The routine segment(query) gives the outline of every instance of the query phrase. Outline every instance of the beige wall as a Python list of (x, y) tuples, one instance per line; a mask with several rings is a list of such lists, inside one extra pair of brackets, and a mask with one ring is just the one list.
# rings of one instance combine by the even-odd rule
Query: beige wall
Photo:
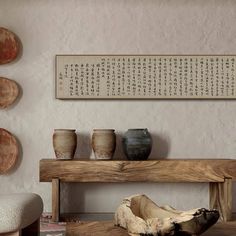
[[(129, 128), (142, 127), (147, 127), (153, 136), (154, 145), (151, 157), (174, 158), (234, 158), (236, 153), (236, 101), (85, 101), (62, 101), (54, 99), (54, 60), (55, 54), (92, 54), (96, 53), (111, 54), (213, 54), (236, 54), (236, 1), (186, 0), (143, 1), (107, 0), (88, 1), (82, 0), (42, 0), (38, 1), (28, 0), (0, 0), (0, 25), (9, 28), (19, 36), (23, 45), (23, 55), (15, 64), (0, 66), (0, 75), (14, 79), (21, 85), (23, 93), (18, 103), (10, 109), (0, 111), (0, 126), (12, 132), (19, 138), (22, 148), (22, 154), (16, 170), (8, 175), (0, 176), (0, 185), (1, 193), (31, 191), (39, 193), (44, 199), (45, 211), (51, 211), (51, 189), (50, 184), (38, 182), (39, 159), (44, 158), (54, 158), (51, 139), (54, 128), (74, 128), (78, 129), (79, 145), (77, 156), (89, 155), (91, 151), (89, 144), (90, 135), (93, 128), (114, 128), (120, 136)], [(114, 210), (124, 196), (135, 193), (145, 193), (161, 204), (168, 203), (178, 208), (208, 207), (208, 189), (206, 184), (103, 184), (84, 184), (77, 187), (63, 186), (63, 210), (109, 212)], [(123, 157), (120, 146), (119, 137), (116, 158)]]

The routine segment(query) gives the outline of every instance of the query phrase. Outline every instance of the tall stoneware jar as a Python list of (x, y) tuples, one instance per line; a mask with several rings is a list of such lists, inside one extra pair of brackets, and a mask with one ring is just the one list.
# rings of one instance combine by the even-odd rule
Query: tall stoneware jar
[(116, 145), (116, 139), (115, 130), (113, 129), (95, 129), (93, 130), (92, 139), (92, 146), (95, 156), (95, 158), (101, 160), (105, 160), (112, 159), (113, 155), (115, 151)]
[(150, 155), (152, 147), (152, 139), (150, 134), (146, 128), (144, 129), (128, 129), (128, 130), (124, 135), (123, 140), (122, 138), (123, 149), (127, 159), (132, 160), (147, 160), (149, 155)]
[(55, 153), (57, 159), (73, 159), (76, 150), (77, 142), (77, 136), (74, 129), (56, 129), (54, 130), (53, 139), (53, 145)]

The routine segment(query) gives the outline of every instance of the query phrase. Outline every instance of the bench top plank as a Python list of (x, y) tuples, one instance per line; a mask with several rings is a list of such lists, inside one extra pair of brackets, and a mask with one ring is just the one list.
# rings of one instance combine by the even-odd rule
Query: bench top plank
[(63, 182), (140, 182), (224, 182), (224, 178), (231, 178), (236, 181), (236, 160), (226, 159), (178, 159), (137, 161), (119, 160), (89, 160), (81, 159), (67, 160), (43, 159), (40, 162), (40, 182), (51, 182), (53, 178), (58, 178)]

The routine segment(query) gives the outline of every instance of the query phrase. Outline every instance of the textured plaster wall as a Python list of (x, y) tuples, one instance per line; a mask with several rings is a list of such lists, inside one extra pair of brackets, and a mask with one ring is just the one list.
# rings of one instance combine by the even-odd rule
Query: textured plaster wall
[[(86, 1), (82, 0), (42, 0), (38, 1), (28, 0), (0, 0), (0, 25), (10, 29), (16, 33), (22, 41), (23, 49), (21, 57), (16, 63), (0, 66), (0, 75), (16, 80), (22, 88), (22, 95), (17, 104), (9, 109), (0, 111), (0, 126), (9, 130), (17, 136), (21, 145), (21, 156), (16, 168), (10, 174), (0, 176), (0, 193), (15, 192), (38, 192), (43, 198), (46, 212), (51, 210), (51, 186), (47, 183), (39, 183), (39, 159), (44, 158), (53, 158), (52, 135), (54, 128), (76, 128), (78, 132), (79, 143), (76, 157), (87, 156), (91, 154), (89, 143), (90, 136), (93, 128), (114, 128), (118, 135), (118, 146), (115, 157), (123, 157), (120, 145), (120, 135), (129, 128), (142, 127), (147, 127), (153, 135), (154, 146), (150, 158), (234, 158), (236, 153), (236, 101), (87, 101), (62, 101), (54, 99), (54, 59), (56, 54), (140, 54), (236, 54), (236, 1), (188, 0), (141, 1), (109, 0)], [(63, 186), (63, 198), (63, 211), (109, 212), (114, 211), (123, 197), (135, 193), (145, 193), (161, 204), (168, 203), (178, 208), (184, 209), (198, 207), (208, 207), (208, 186), (204, 184), (87, 184)], [(233, 206), (236, 210), (236, 201)]]

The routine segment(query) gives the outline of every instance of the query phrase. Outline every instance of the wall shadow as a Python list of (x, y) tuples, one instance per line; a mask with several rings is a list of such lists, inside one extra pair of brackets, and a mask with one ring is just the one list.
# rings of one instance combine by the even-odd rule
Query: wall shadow
[(85, 212), (85, 198), (86, 190), (84, 190), (83, 184), (79, 183), (62, 183), (61, 188), (61, 212), (64, 213), (68, 213), (68, 212), (72, 213), (76, 213)]
[(160, 159), (158, 160), (166, 159), (168, 156), (170, 148), (170, 141), (169, 137), (165, 137), (155, 133), (151, 133), (152, 141), (152, 148), (151, 155), (150, 153), (149, 159)]
[(76, 133), (77, 135), (77, 146), (75, 154), (75, 159), (89, 159), (91, 155), (92, 151), (91, 142), (91, 137), (89, 133)]
[(17, 56), (12, 62), (6, 64), (10, 64), (9, 65), (17, 63), (22, 57), (23, 55), (23, 44), (21, 40), (18, 35), (17, 35), (13, 32), (11, 31), (15, 36), (17, 42), (19, 47), (18, 55)]
[(125, 160), (126, 158), (126, 157), (123, 151), (122, 140), (123, 135), (120, 133), (116, 133), (116, 149), (114, 154), (113, 159), (118, 160)]

